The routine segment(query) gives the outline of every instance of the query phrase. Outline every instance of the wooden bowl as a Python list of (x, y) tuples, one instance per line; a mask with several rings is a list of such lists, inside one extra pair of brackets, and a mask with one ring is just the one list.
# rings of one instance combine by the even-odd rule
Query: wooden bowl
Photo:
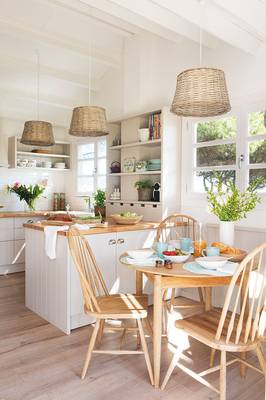
[(247, 253), (247, 252), (243, 250), (239, 250), (241, 251), (237, 254), (233, 253), (221, 253), (222, 256), (226, 256), (226, 257), (230, 258), (230, 261), (239, 263), (246, 257)]
[(143, 218), (144, 217), (140, 215), (135, 217), (127, 217), (121, 216), (117, 214), (115, 214), (110, 216), (115, 222), (116, 224), (127, 225), (133, 225), (139, 223)]

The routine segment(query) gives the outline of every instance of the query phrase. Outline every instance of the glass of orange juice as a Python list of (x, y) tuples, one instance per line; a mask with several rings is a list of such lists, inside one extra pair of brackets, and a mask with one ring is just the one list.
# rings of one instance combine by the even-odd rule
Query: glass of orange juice
[(200, 221), (196, 226), (195, 238), (194, 245), (194, 255), (195, 257), (199, 257), (202, 256), (202, 250), (206, 249), (207, 245), (206, 241), (204, 238), (204, 228), (202, 223)]

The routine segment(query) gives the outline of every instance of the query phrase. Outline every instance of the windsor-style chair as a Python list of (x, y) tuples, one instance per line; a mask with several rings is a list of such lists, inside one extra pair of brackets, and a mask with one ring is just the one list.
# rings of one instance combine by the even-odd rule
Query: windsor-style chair
[[(158, 242), (166, 243), (172, 240), (178, 240), (183, 237), (189, 237), (194, 241), (196, 237), (196, 227), (197, 221), (192, 217), (187, 215), (181, 214), (172, 214), (162, 221), (159, 225), (157, 229), (156, 240)], [(199, 298), (200, 302), (189, 302), (182, 298), (179, 304), (175, 305), (175, 289), (171, 289), (171, 295), (170, 302), (167, 301), (167, 291), (165, 291), (163, 295), (164, 317), (163, 321), (165, 330), (166, 321), (168, 312), (173, 312), (174, 308), (188, 309), (197, 310), (203, 309), (204, 305), (204, 292), (203, 288), (198, 288)]]
[[(262, 261), (265, 256), (266, 242), (256, 248), (240, 263), (229, 284), (223, 308), (216, 308), (206, 312), (176, 322), (177, 329), (183, 329), (185, 333), (213, 349), (221, 352), (220, 365), (208, 369), (200, 373), (196, 373), (183, 365), (178, 360), (178, 352), (174, 355), (162, 384), (162, 390), (165, 387), (175, 366), (177, 366), (198, 381), (218, 393), (220, 393), (220, 400), (226, 400), (226, 367), (236, 362), (239, 362), (261, 373), (266, 377), (266, 362), (261, 347), (265, 330), (266, 320), (266, 271), (265, 266)], [(255, 350), (260, 364), (261, 370), (250, 364), (241, 355), (250, 350)], [(216, 388), (204, 378), (207, 374), (217, 371), (220, 370), (220, 389)], [(226, 361), (226, 352), (231, 353), (240, 353), (240, 357), (233, 355), (231, 360)]]
[[(142, 320), (146, 320), (148, 307), (147, 296), (143, 295), (139, 296), (130, 294), (117, 294), (111, 295), (108, 291), (98, 265), (87, 240), (76, 228), (70, 227), (68, 234), (68, 239), (70, 251), (79, 276), (84, 299), (84, 309), (87, 314), (95, 318), (96, 322), (90, 340), (81, 377), (84, 380), (91, 358), (92, 353), (119, 354), (144, 354), (145, 359), (151, 383), (153, 384), (153, 374), (143, 327)], [(142, 351), (126, 350), (95, 350), (96, 340), (101, 341), (101, 337), (105, 328), (105, 321), (108, 320), (135, 320), (137, 327), (129, 328), (137, 331), (139, 335), (142, 348)], [(126, 328), (122, 327), (123, 331), (123, 338)]]

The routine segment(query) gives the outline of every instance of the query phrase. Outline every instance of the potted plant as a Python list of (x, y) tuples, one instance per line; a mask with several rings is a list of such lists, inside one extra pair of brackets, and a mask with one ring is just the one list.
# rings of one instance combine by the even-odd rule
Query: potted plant
[(235, 185), (235, 183), (231, 181), (225, 184), (220, 174), (217, 174), (209, 190), (206, 186), (205, 189), (207, 194), (207, 198), (211, 212), (219, 218), (220, 224), (220, 241), (230, 246), (234, 246), (234, 223), (246, 217), (248, 212), (252, 211), (261, 201), (261, 199), (258, 193), (258, 189), (264, 186), (265, 182), (264, 178), (258, 178), (253, 180), (248, 186), (245, 191), (241, 192)]
[(148, 180), (142, 180), (135, 182), (135, 187), (137, 188), (138, 192), (138, 201), (151, 201), (152, 199), (152, 193), (153, 185), (152, 181)]
[(42, 185), (36, 184), (27, 186), (18, 182), (17, 182), (13, 185), (8, 185), (6, 190), (10, 193), (14, 193), (19, 197), (20, 201), (24, 201), (27, 205), (28, 209), (32, 211), (35, 210), (35, 203), (37, 199), (45, 196), (42, 196), (44, 191), (45, 191), (45, 187)]
[(92, 195), (94, 203), (94, 208), (95, 216), (100, 215), (103, 217), (105, 217), (106, 213), (106, 206), (105, 208), (106, 200), (106, 192), (103, 190), (98, 188)]

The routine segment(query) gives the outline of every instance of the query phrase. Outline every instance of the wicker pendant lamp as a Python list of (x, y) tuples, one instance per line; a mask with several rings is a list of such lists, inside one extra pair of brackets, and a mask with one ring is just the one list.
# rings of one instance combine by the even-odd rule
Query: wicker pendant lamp
[[(206, 117), (217, 116), (228, 112), (231, 108), (226, 84), (225, 75), (223, 71), (219, 69), (202, 67), (190, 69), (184, 71), (177, 76), (176, 91), (172, 102), (171, 111), (179, 116), (190, 117)], [(200, 64), (201, 66), (202, 54), (202, 32), (200, 28)]]
[(39, 120), (39, 98), (40, 66), (40, 62), (39, 51), (36, 52), (37, 58), (37, 92), (36, 96), (37, 110), (37, 119), (35, 120), (25, 122), (24, 126), (23, 135), (22, 133), (21, 143), (28, 145), (39, 146), (49, 146), (54, 145), (55, 141), (54, 140), (52, 124), (49, 122)]
[[(74, 108), (73, 110), (71, 122), (69, 132), (70, 135), (78, 137), (98, 137), (107, 135), (109, 132), (107, 128), (106, 116), (105, 109), (101, 107), (88, 105), (90, 106), (82, 106)], [(89, 65), (89, 105), (91, 102), (91, 73), (92, 67), (91, 58), (90, 56)]]

